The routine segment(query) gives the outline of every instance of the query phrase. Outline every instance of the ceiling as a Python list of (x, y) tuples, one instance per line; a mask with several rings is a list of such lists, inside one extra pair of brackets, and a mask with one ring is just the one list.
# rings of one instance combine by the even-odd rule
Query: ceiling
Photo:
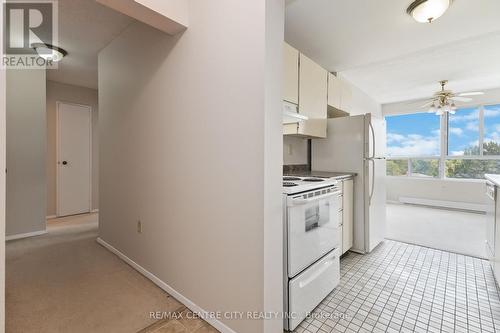
[(108, 44), (126, 28), (134, 20), (126, 16), (95, 2), (95, 0), (58, 0), (59, 38), (58, 45), (68, 51), (68, 55), (58, 65), (58, 69), (50, 70), (47, 71), (47, 78), (54, 81), (97, 89), (97, 53)]
[(487, 89), (500, 86), (500, 21), (497, 16), (500, 11), (500, 0), (455, 0), (447, 13), (431, 24), (419, 24), (406, 14), (406, 9), (413, 0), (350, 0), (288, 0), (286, 10), (285, 40), (316, 61), (330, 71), (338, 72), (381, 104), (427, 97), (440, 88), (437, 81), (446, 79), (450, 81), (449, 88), (460, 91)]

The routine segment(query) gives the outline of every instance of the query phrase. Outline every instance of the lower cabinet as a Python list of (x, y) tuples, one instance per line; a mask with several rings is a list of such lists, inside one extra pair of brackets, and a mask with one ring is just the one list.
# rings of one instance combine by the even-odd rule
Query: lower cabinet
[(354, 183), (353, 179), (347, 179), (342, 181), (342, 212), (341, 210), (342, 217), (341, 221), (342, 221), (341, 227), (342, 233), (342, 240), (341, 244), (342, 254), (346, 253), (353, 245), (353, 240), (354, 236), (353, 233), (353, 229), (354, 197)]
[(494, 234), (495, 232), (494, 245), (494, 251), (492, 260), (493, 262), (492, 267), (497, 284), (500, 286), (500, 194), (497, 187), (496, 189), (497, 193), (495, 203), (495, 228)]

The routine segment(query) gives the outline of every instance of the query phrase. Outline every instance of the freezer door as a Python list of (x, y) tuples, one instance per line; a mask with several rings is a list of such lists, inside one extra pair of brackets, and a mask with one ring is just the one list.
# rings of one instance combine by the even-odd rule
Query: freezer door
[(366, 129), (367, 135), (366, 134), (367, 142), (367, 153), (366, 157), (371, 158), (384, 158), (386, 153), (386, 123), (384, 119), (375, 117), (370, 114), (365, 115), (365, 120), (367, 123)]
[(365, 156), (365, 117), (362, 115), (356, 116), (328, 119), (327, 124), (327, 139), (312, 139), (312, 170), (317, 171), (344, 172), (351, 172), (362, 173), (362, 163)]

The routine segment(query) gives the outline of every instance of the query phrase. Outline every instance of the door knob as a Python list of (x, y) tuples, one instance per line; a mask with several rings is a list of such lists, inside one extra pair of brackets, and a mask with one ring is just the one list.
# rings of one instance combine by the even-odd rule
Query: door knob
[(62, 163), (63, 165), (67, 165), (69, 163), (67, 161), (63, 161)]

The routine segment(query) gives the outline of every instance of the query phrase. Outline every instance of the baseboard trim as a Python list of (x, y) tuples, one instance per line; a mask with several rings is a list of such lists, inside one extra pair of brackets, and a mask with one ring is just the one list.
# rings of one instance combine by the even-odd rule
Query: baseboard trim
[(488, 207), (484, 204), (481, 204), (441, 200), (426, 199), (409, 197), (400, 197), (399, 200), (401, 203), (432, 207), (439, 208), (451, 209), (455, 210), (475, 212), (485, 213)]
[(99, 209), (94, 209), (89, 212), (91, 213), (98, 213), (99, 211)]
[(47, 230), (40, 230), (42, 231), (37, 231), (33, 232), (18, 234), (7, 236), (5, 238), (6, 241), (16, 240), (26, 238), (42, 235), (47, 233)]
[(124, 261), (163, 290), (175, 298), (193, 312), (201, 314), (203, 319), (222, 333), (236, 333), (236, 332), (217, 319), (212, 318), (209, 314), (211, 313), (203, 309), (177, 291), (150, 272), (138, 264), (98, 236), (97, 242)]
[(46, 215), (46, 220), (53, 219), (57, 218), (57, 215), (48, 215), (47, 217)]

